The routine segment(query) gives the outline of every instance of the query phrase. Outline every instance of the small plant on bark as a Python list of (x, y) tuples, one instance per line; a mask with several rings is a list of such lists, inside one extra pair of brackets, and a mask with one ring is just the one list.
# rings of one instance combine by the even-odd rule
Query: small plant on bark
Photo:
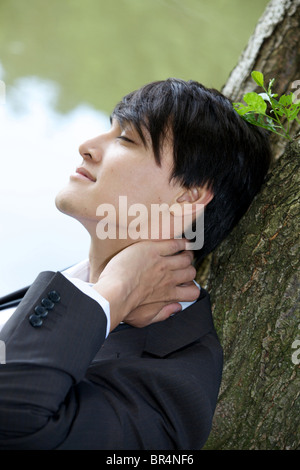
[[(263, 89), (262, 93), (251, 92), (244, 94), (243, 99), (246, 105), (240, 102), (233, 103), (233, 107), (241, 117), (250, 123), (266, 129), (289, 140), (292, 140), (290, 133), (290, 124), (294, 119), (300, 124), (298, 116), (300, 109), (300, 102), (296, 103), (295, 95), (293, 93), (287, 94), (283, 94), (278, 100), (278, 94), (273, 93), (272, 89), (275, 79), (271, 79), (267, 88), (264, 83), (264, 74), (258, 71), (253, 71), (251, 75), (256, 84)], [(283, 125), (286, 119), (287, 125)], [(268, 104), (269, 110), (267, 115)]]

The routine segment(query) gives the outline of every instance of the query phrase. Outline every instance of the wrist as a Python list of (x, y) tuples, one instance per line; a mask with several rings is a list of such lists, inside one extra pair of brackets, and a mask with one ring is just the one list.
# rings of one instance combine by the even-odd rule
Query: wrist
[(99, 280), (94, 284), (93, 288), (102, 296), (109, 302), (110, 310), (110, 332), (121, 322), (122, 322), (127, 315), (131, 311), (130, 302), (130, 294), (126, 288), (125, 283), (121, 281), (115, 280), (113, 282), (108, 278), (100, 276)]

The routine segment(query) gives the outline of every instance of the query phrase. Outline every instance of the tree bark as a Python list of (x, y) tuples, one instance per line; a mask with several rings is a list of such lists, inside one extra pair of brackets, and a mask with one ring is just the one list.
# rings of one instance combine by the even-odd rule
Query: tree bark
[[(205, 268), (206, 287), (210, 292), (216, 328), (224, 350), (224, 365), (223, 378), (212, 431), (204, 449), (227, 450), (298, 449), (300, 445), (300, 402), (299, 398), (300, 388), (299, 374), (300, 352), (299, 277), (299, 193), (300, 147), (298, 138), (289, 144), (274, 137), (271, 143), (276, 161), (262, 190), (238, 225), (221, 245), (215, 250)], [(268, 80), (275, 77), (274, 92), (281, 94), (292, 90), (292, 84), (299, 78), (298, 88), (300, 88), (300, 0), (271, 0), (236, 68), (229, 78), (222, 92), (234, 100), (241, 100), (243, 94), (257, 89), (250, 76), (252, 70), (262, 71)], [(299, 126), (293, 125), (294, 135), (299, 130)], [(200, 281), (203, 273), (199, 272)]]

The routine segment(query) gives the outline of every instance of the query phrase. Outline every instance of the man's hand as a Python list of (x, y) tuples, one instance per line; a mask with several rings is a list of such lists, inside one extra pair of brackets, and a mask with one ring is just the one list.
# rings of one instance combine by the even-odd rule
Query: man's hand
[[(143, 327), (156, 322), (162, 321), (168, 318), (173, 314), (181, 311), (181, 305), (178, 303), (156, 302), (151, 304), (141, 305), (136, 308), (129, 313), (123, 321), (128, 324), (132, 325), (136, 327)], [(199, 296), (199, 289), (198, 294)]]
[(187, 242), (183, 239), (175, 239), (159, 241), (148, 241), (136, 243), (123, 250), (111, 259), (103, 271), (94, 287), (99, 293), (109, 301), (111, 314), (111, 331), (122, 321), (127, 321), (135, 326), (145, 326), (155, 321), (161, 321), (180, 309), (179, 301), (191, 301), (196, 300), (199, 294), (199, 288), (191, 281), (195, 278), (196, 270), (192, 265), (193, 253), (185, 250)]

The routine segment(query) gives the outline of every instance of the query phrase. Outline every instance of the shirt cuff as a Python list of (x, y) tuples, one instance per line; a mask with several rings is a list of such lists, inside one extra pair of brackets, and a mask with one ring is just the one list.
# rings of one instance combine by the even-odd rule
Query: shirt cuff
[(94, 299), (100, 305), (104, 312), (107, 318), (106, 339), (109, 334), (110, 330), (110, 306), (109, 302), (94, 289), (93, 290), (92, 284), (90, 284), (86, 282), (79, 279), (70, 277), (70, 276), (63, 272), (60, 274), (62, 274), (80, 290), (85, 294), (90, 297)]

